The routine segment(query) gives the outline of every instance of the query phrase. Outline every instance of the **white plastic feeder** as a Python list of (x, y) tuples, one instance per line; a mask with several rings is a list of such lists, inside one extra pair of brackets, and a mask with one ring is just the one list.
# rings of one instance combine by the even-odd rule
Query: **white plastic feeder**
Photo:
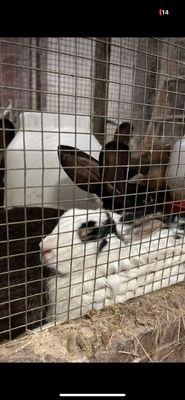
[(94, 136), (90, 132), (90, 118), (85, 116), (77, 116), (77, 128), (75, 133), (75, 115), (60, 115), (60, 134), (59, 131), (59, 118), (58, 114), (43, 113), (35, 112), (28, 112), (20, 115), (20, 128), (17, 132), (14, 138), (8, 147), (6, 161), (7, 171), (5, 179), (5, 196), (4, 203), (5, 207), (10, 208), (17, 206), (42, 206), (56, 208), (60, 208), (66, 210), (72, 207), (85, 208), (97, 208), (101, 204), (96, 195), (89, 194), (75, 186), (65, 172), (60, 166), (57, 153), (57, 148), (59, 143), (64, 145), (75, 146), (80, 149), (98, 159), (101, 146)]
[(166, 174), (168, 187), (171, 189), (171, 194), (174, 200), (181, 200), (185, 199), (185, 137), (180, 138), (182, 139), (177, 140), (172, 149), (168, 168)]

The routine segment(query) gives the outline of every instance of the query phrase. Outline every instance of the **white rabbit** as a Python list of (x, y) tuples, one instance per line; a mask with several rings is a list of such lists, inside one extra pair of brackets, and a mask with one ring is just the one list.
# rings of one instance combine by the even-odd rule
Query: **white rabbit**
[[(94, 210), (87, 210), (71, 209), (64, 214), (51, 234), (44, 239), (40, 244), (42, 263), (54, 269), (56, 276), (48, 280), (49, 298), (48, 322), (55, 318), (63, 321), (80, 316), (93, 307), (98, 308), (117, 302), (122, 302), (129, 298), (143, 293), (148, 290), (156, 289), (184, 279), (185, 246), (183, 225), (185, 220), (176, 221), (175, 223), (165, 224), (160, 213), (152, 214), (154, 210), (154, 199), (151, 194), (146, 194), (146, 190), (141, 185), (139, 195), (133, 192), (136, 187), (132, 184), (126, 186), (125, 179), (127, 175), (129, 151), (127, 145), (123, 143), (109, 142), (100, 153), (99, 162), (81, 151), (68, 146), (60, 146), (58, 154), (64, 170), (77, 185), (91, 191), (99, 196), (102, 194), (104, 209)], [(134, 216), (133, 207), (135, 202), (137, 209), (136, 216), (140, 217), (133, 221), (129, 220)], [(131, 195), (134, 194), (134, 202)]]
[[(57, 275), (48, 280), (49, 298), (49, 307), (47, 317), (48, 322), (56, 315), (62, 321), (82, 315), (91, 308), (101, 308), (106, 304), (125, 301), (129, 297), (146, 292), (144, 285), (151, 285), (156, 289), (184, 279), (185, 271), (185, 241), (184, 230), (185, 218), (166, 227), (160, 220), (148, 219), (145, 224), (142, 218), (140, 228), (135, 222), (123, 223), (123, 216), (106, 211), (98, 210), (88, 210), (70, 209), (60, 219), (59, 223), (49, 235), (40, 243), (42, 263), (53, 269)], [(156, 230), (152, 233), (152, 223)], [(150, 236), (148, 232), (148, 225), (150, 224)], [(154, 224), (158, 220), (158, 227)], [(147, 225), (147, 237), (145, 229)], [(138, 227), (141, 231), (139, 236)]]

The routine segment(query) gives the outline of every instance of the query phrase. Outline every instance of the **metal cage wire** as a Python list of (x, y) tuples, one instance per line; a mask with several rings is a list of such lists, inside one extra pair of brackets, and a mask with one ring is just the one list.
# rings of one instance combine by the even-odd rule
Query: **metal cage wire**
[[(54, 324), (83, 316), (88, 310), (101, 308), (184, 280), (183, 222), (173, 233), (167, 229), (175, 216), (183, 215), (183, 201), (185, 194), (183, 168), (185, 45), (185, 38), (122, 38), (106, 37), (68, 38), (0, 38), (1, 114), (0, 139), (0, 293), (0, 340), (12, 339), (19, 334), (33, 328), (42, 329), (48, 321)], [(50, 246), (39, 258), (45, 236)], [(69, 148), (57, 153), (58, 146), (73, 146), (73, 154), (68, 152)], [(99, 176), (99, 187), (92, 178), (92, 170), (95, 177)], [(123, 123), (127, 125), (127, 131), (120, 128)], [(102, 153), (102, 165), (97, 164)], [(173, 211), (173, 203), (180, 207)], [(109, 149), (108, 143), (117, 143)], [(62, 153), (67, 157), (61, 162)], [(119, 166), (123, 172), (120, 179)], [(142, 210), (142, 219), (137, 218)], [(175, 162), (171, 154), (176, 154)], [(47, 258), (47, 251), (52, 258)]]

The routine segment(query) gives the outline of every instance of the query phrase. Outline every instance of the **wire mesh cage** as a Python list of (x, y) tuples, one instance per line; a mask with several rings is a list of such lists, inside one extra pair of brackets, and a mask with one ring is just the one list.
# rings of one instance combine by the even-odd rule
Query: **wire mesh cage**
[(0, 334), (0, 340), (11, 339), (28, 330), (70, 320), (82, 316), (93, 308), (99, 309), (183, 281), (185, 276), (184, 235), (184, 221), (183, 217), (185, 190), (184, 170), (185, 38), (116, 38), (112, 37), (60, 38), (0, 38), (0, 103), (1, 109), (0, 132)]

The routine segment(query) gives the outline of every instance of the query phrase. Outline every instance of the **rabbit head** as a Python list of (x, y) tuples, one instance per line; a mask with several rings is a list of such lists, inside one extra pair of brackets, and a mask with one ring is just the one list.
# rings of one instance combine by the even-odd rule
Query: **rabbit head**
[(114, 134), (114, 141), (118, 141), (117, 140), (122, 143), (129, 144), (131, 134), (133, 130), (133, 126), (130, 123), (126, 122), (122, 122), (116, 130)]
[(106, 211), (98, 210), (70, 209), (65, 212), (52, 232), (40, 242), (41, 257), (41, 261), (51, 269), (56, 270), (56, 266), (58, 266), (58, 272), (63, 274), (70, 273), (71, 263), (71, 255), (75, 263), (75, 268), (76, 270), (80, 269), (81, 261), (81, 257), (83, 253), (84, 256), (93, 255), (92, 261), (94, 264), (94, 255), (101, 253), (102, 249), (108, 244), (106, 238), (109, 234), (114, 233), (115, 229), (117, 215), (115, 215), (115, 222), (114, 219), (114, 214), (112, 215)]

